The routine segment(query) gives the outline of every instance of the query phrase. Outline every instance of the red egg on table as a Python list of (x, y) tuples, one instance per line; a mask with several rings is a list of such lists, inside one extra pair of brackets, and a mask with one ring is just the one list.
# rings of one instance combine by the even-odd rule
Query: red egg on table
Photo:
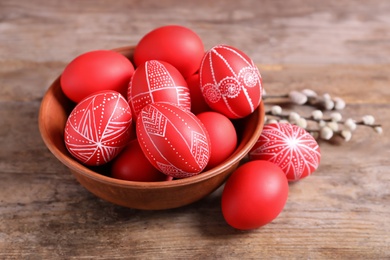
[(201, 91), (200, 85), (199, 74), (197, 73), (187, 78), (186, 79), (187, 84), (190, 92), (191, 104), (191, 110), (194, 114), (198, 114), (202, 112), (210, 111), (211, 110), (209, 106), (207, 104), (205, 100)]
[(249, 153), (250, 160), (266, 160), (276, 164), (284, 171), (289, 181), (296, 181), (306, 177), (313, 173), (319, 166), (321, 157), (319, 145), (313, 137), (304, 129), (296, 125), (285, 123), (274, 123), (272, 124), (264, 125), (262, 133), (257, 142)]
[(194, 114), (175, 105), (167, 103), (153, 103), (144, 107), (138, 115), (136, 126), (137, 137), (141, 148), (148, 159), (158, 170), (170, 176), (177, 178), (184, 178), (199, 174), (206, 166), (209, 160), (210, 148), (210, 143), (208, 134), (200, 120), (196, 118)]
[(244, 53), (236, 48), (224, 45), (217, 45), (208, 51), (203, 58), (200, 69), (200, 84), (203, 95), (208, 105), (214, 110), (223, 114), (232, 119), (245, 117), (253, 112), (260, 105), (262, 94), (262, 83), (261, 76), (258, 69), (251, 59)]
[(71, 155), (75, 157), (77, 160), (86, 165), (95, 166), (102, 165), (112, 160), (128, 143), (131, 137), (132, 116), (130, 107), (124, 97), (117, 92), (113, 91), (104, 91), (92, 95), (79, 102), (69, 115), (65, 127), (64, 137), (66, 146)]
[(205, 170), (210, 169), (218, 165), (228, 158), (234, 151), (236, 147), (237, 143), (237, 134), (234, 126), (230, 119), (223, 115), (217, 112), (210, 111), (208, 112), (204, 112), (197, 115), (197, 118), (202, 122), (206, 129), (210, 138), (211, 149), (209, 162)]
[(242, 165), (229, 177), (223, 190), (221, 204), (223, 216), (226, 222), (231, 226), (237, 229), (244, 230), (256, 229), (273, 221), (282, 211), (287, 201), (289, 189), (288, 182), (284, 173), (276, 164), (267, 161), (255, 160), (246, 163)]
[(168, 176), (157, 170), (149, 161), (145, 156), (139, 145), (138, 140), (135, 139), (130, 142), (118, 156), (113, 160), (111, 168), (111, 176), (115, 178), (124, 180), (133, 181), (151, 182), (158, 181), (166, 181), (168, 178)]
[(190, 93), (186, 81), (177, 69), (167, 62), (154, 60), (149, 60), (137, 67), (131, 80), (128, 89), (128, 100), (135, 118), (136, 118), (144, 106), (153, 103), (162, 102), (175, 104), (187, 110), (191, 110), (191, 104)]
[(126, 98), (127, 87), (134, 70), (133, 64), (123, 55), (117, 52), (109, 50), (97, 50), (95, 51), (87, 52), (77, 57), (67, 65), (62, 74), (60, 80), (62, 89), (64, 93), (68, 98), (77, 103), (86, 97), (96, 92), (107, 90), (112, 90), (118, 92)]
[(187, 27), (176, 25), (167, 25), (154, 29), (144, 36), (138, 43), (134, 52), (134, 62), (137, 67), (149, 60), (161, 60), (169, 63), (178, 69), (185, 78), (197, 72), (204, 54), (204, 47), (201, 38), (193, 31)]

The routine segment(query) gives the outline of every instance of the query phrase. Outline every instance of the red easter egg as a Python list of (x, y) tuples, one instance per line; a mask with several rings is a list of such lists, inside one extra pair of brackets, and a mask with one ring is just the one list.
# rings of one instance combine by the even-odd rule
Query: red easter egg
[(186, 81), (177, 69), (170, 64), (166, 62), (154, 60), (149, 60), (137, 67), (130, 82), (128, 89), (128, 100), (135, 118), (136, 118), (143, 107), (151, 103), (163, 102), (175, 104), (185, 109), (190, 110), (191, 106), (190, 93)]
[(200, 69), (200, 81), (201, 89), (207, 103), (212, 109), (225, 115), (230, 118), (242, 118), (253, 112), (259, 105), (261, 101), (262, 91), (262, 83), (260, 74), (258, 69), (250, 58), (241, 51), (232, 47), (224, 45), (218, 45), (209, 50), (205, 55), (202, 61)]
[(316, 170), (319, 166), (321, 154), (319, 146), (315, 139), (304, 129), (296, 125), (285, 123), (276, 123), (265, 125), (261, 135), (256, 143), (249, 153), (250, 160), (266, 160), (277, 164), (285, 173), (289, 181), (296, 181), (306, 177)]
[(193, 74), (198, 70), (204, 54), (204, 47), (201, 38), (193, 31), (185, 27), (177, 25), (167, 25), (154, 29), (144, 36), (138, 43), (134, 52), (134, 61), (137, 67), (149, 60), (161, 60), (169, 63), (176, 67), (185, 78)]
[(232, 122), (225, 116), (217, 112), (211, 111), (207, 111), (209, 112), (204, 112), (197, 115), (197, 118), (202, 122), (206, 129), (210, 138), (211, 150), (209, 162), (205, 170), (210, 169), (218, 165), (228, 158), (234, 151), (236, 147), (237, 143), (237, 134), (234, 126)]
[(77, 103), (88, 96), (99, 91), (110, 90), (116, 91), (125, 96), (127, 91), (127, 87), (134, 70), (133, 64), (123, 55), (117, 52), (109, 50), (97, 50), (81, 54), (69, 63), (64, 70), (61, 76), (61, 87), (64, 93), (68, 98)]
[(168, 178), (168, 176), (162, 173), (155, 168), (149, 161), (145, 156), (139, 145), (137, 139), (133, 139), (124, 149), (113, 161), (111, 169), (111, 176), (115, 178), (124, 180), (133, 181), (151, 182), (160, 181), (166, 181)]
[(222, 193), (221, 206), (224, 219), (229, 225), (237, 229), (244, 230), (248, 230), (258, 228), (267, 224), (274, 220), (282, 211), (287, 201), (289, 188), (288, 182), (282, 170), (276, 165), (267, 161), (256, 160), (245, 163), (234, 171), (227, 181)]
[(203, 125), (194, 114), (175, 105), (167, 103), (153, 103), (144, 107), (138, 115), (136, 127), (136, 131), (140, 146), (146, 156), (153, 165), (160, 171), (170, 176), (178, 178), (183, 178), (199, 174), (206, 166), (209, 160), (210, 148), (210, 144), (208, 134)]
[(127, 144), (131, 137), (131, 132), (132, 116), (130, 107), (124, 97), (117, 92), (113, 91), (104, 91), (89, 96), (78, 103), (69, 116), (66, 123), (64, 137), (66, 146), (68, 150), (77, 160), (86, 165), (95, 166), (104, 164), (112, 160)]
[(210, 108), (207, 104), (204, 98), (200, 87), (199, 74), (197, 73), (187, 78), (186, 79), (187, 84), (190, 92), (191, 104), (191, 110), (194, 114), (198, 114), (202, 112), (208, 111), (211, 109)]

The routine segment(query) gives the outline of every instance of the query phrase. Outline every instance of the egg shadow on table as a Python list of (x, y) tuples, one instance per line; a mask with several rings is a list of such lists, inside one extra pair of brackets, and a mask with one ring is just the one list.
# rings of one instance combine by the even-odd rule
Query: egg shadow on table
[[(138, 241), (138, 238), (134, 234), (141, 232), (150, 232), (150, 234), (157, 230), (166, 230), (166, 232), (177, 232), (177, 226), (172, 220), (178, 218), (182, 225), (190, 225), (186, 228), (191, 229), (201, 237), (212, 238), (224, 238), (231, 236), (232, 239), (243, 232), (230, 227), (225, 221), (223, 217), (220, 204), (223, 185), (208, 196), (198, 201), (188, 205), (177, 208), (161, 210), (141, 210), (123, 207), (108, 202), (97, 197), (82, 187), (78, 187), (74, 186), (74, 189), (70, 190), (66, 197), (76, 197), (78, 199), (63, 203), (65, 214), (58, 215), (58, 218), (42, 221), (40, 225), (42, 235), (48, 233), (57, 239), (67, 238), (60, 244), (67, 243), (72, 244), (72, 241), (80, 241), (84, 239), (85, 234), (91, 232), (90, 230), (97, 230), (97, 235), (106, 237), (112, 243), (116, 243), (115, 237), (120, 236), (126, 233), (129, 240)], [(47, 246), (55, 246), (52, 241), (49, 241), (45, 235), (39, 238), (39, 244)], [(76, 180), (74, 182), (76, 186)]]
[(196, 227), (198, 228), (201, 235), (214, 238), (223, 236), (225, 237), (230, 235), (241, 234), (249, 231), (243, 231), (235, 229), (229, 225), (225, 220), (222, 213), (221, 204), (221, 198), (224, 185), (223, 185), (208, 196), (186, 207), (192, 207), (196, 209), (196, 210), (192, 212), (193, 222), (196, 223)]

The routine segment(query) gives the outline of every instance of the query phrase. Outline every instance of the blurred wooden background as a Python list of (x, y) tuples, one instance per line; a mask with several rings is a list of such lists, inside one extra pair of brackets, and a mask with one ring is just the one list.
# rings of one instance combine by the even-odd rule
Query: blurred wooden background
[[(234, 1), (208, 0), (186, 1), (172, 0), (160, 1), (142, 0), (96, 1), (0, 0), (0, 259), (59, 259), (174, 258), (231, 259), (235, 258), (292, 259), (390, 259), (390, 165), (389, 158), (390, 138), (389, 134), (390, 84), (390, 0), (289, 1), (250, 0)], [(155, 28), (167, 24), (180, 24), (193, 29), (203, 40), (206, 49), (221, 43), (232, 45), (244, 51), (259, 65), (267, 92), (276, 94), (306, 88), (344, 98), (348, 104), (342, 115), (359, 119), (362, 115), (371, 114), (383, 125), (384, 133), (378, 136), (370, 128), (359, 127), (348, 144), (340, 140), (320, 143), (322, 158), (320, 168), (312, 176), (290, 186), (290, 195), (285, 209), (277, 219), (262, 228), (248, 232), (234, 230), (224, 222), (220, 208), (221, 188), (207, 198), (186, 207), (162, 211), (141, 211), (119, 207), (98, 199), (80, 186), (64, 166), (51, 155), (41, 140), (37, 124), (40, 101), (50, 84), (74, 57), (89, 50), (106, 49), (136, 44), (144, 34)]]

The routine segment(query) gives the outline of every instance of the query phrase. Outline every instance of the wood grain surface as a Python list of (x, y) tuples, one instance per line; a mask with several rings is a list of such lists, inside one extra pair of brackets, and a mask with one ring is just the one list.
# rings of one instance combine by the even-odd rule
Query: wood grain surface
[[(390, 137), (388, 133), (390, 128), (390, 0), (290, 1), (260, 1), (252, 0), (232, 1), (208, 0), (186, 1), (173, 0), (159, 1), (116, 1), (100, 0), (96, 1), (0, 0), (0, 259), (118, 259), (123, 258), (160, 259), (390, 259)], [(37, 119), (41, 99), (50, 84), (62, 71), (68, 62), (85, 51), (135, 45), (144, 34), (156, 27), (168, 24), (179, 24), (190, 27), (202, 37), (206, 49), (222, 42), (237, 47), (249, 55), (259, 66), (267, 93), (286, 93), (290, 90), (308, 88), (344, 98), (348, 105), (342, 112), (345, 117), (359, 118), (371, 113), (383, 127), (385, 133), (378, 135), (366, 127), (358, 127), (350, 142), (339, 140), (320, 143), (322, 158), (320, 167), (312, 176), (291, 185), (288, 201), (284, 210), (273, 222), (261, 228), (247, 232), (234, 230), (225, 223), (220, 210), (221, 188), (208, 197), (191, 205), (176, 209), (160, 211), (143, 211), (120, 207), (98, 199), (80, 186), (65, 166), (55, 159), (42, 142), (38, 129)], [(309, 112), (307, 107), (297, 108), (302, 113)]]

